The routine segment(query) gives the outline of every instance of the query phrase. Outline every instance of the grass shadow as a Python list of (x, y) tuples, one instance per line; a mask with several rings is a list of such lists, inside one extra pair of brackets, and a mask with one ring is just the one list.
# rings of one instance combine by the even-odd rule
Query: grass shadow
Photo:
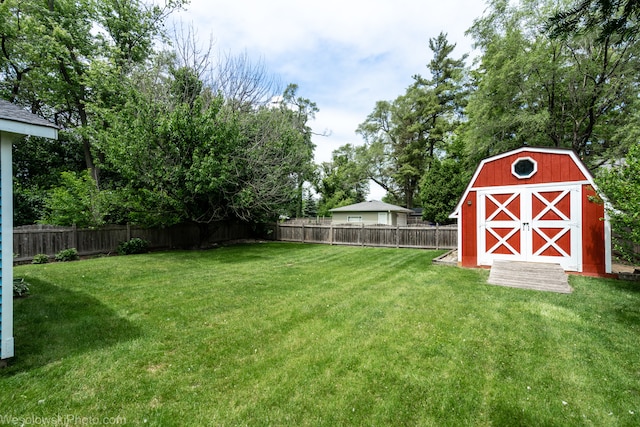
[(631, 327), (637, 327), (640, 323), (640, 282), (636, 281), (614, 280), (610, 286), (626, 296), (619, 301), (614, 312), (617, 319), (620, 322)]
[(612, 287), (618, 290), (634, 294), (640, 293), (640, 281), (627, 280), (619, 279), (610, 279), (608, 283)]
[(529, 411), (525, 413), (523, 409), (502, 401), (492, 405), (490, 412), (491, 425), (502, 426), (510, 426), (515, 427), (520, 426), (524, 427), (528, 426), (549, 427), (558, 426), (558, 420), (546, 419), (539, 413)]
[(111, 346), (117, 343), (134, 339), (141, 334), (139, 328), (129, 321), (118, 316), (114, 311), (92, 296), (83, 293), (61, 288), (42, 280), (30, 279), (31, 297), (14, 300), (14, 323), (15, 357), (9, 360), (9, 366), (0, 372), (1, 376), (13, 375), (46, 365), (58, 360), (93, 350)]

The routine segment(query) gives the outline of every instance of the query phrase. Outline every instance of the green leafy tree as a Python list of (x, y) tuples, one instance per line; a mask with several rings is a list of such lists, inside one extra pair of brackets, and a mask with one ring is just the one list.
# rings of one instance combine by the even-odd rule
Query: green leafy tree
[(60, 173), (65, 170), (80, 172), (89, 167), (97, 187), (100, 152), (96, 150), (93, 138), (94, 128), (108, 127), (108, 123), (96, 119), (94, 111), (97, 107), (110, 108), (123, 103), (128, 73), (133, 64), (142, 63), (153, 50), (153, 43), (162, 30), (162, 23), (169, 12), (182, 5), (182, 1), (167, 1), (163, 6), (149, 5), (141, 1), (93, 0), (66, 0), (28, 1), (6, 0), (0, 3), (0, 97), (27, 107), (33, 112), (53, 121), (63, 128), (58, 141), (50, 141), (38, 138), (26, 138), (15, 144), (14, 151), (16, 224), (30, 224), (41, 218), (48, 191), (60, 184)]
[(242, 159), (231, 156), (238, 141), (237, 124), (233, 117), (224, 117), (222, 113), (223, 100), (199, 92), (193, 101), (184, 102), (183, 93), (190, 89), (177, 87), (176, 80), (186, 83), (192, 81), (182, 69), (177, 72), (179, 78), (175, 80), (164, 74), (166, 63), (161, 61), (153, 74), (144, 69), (139, 75), (139, 88), (129, 88), (127, 102), (120, 110), (106, 110), (101, 112), (111, 124), (110, 128), (101, 134), (101, 149), (105, 154), (103, 167), (121, 176), (126, 185), (124, 189), (130, 214), (128, 219), (132, 222), (148, 225), (171, 225), (186, 220), (209, 222), (226, 216), (225, 191), (230, 191), (229, 177), (233, 169), (242, 167)]
[(630, 149), (624, 162), (620, 165), (601, 169), (596, 178), (596, 182), (611, 204), (607, 210), (611, 220), (613, 230), (616, 235), (615, 243), (617, 248), (625, 259), (632, 261), (640, 261), (640, 253), (635, 252), (634, 247), (640, 247), (640, 144), (635, 144)]
[(460, 138), (456, 138), (448, 147), (447, 154), (443, 159), (434, 158), (429, 169), (424, 175), (420, 184), (420, 195), (423, 208), (423, 219), (432, 222), (440, 224), (451, 223), (449, 216), (453, 211), (468, 183), (473, 172), (463, 154), (464, 146)]
[(296, 211), (301, 204), (300, 187), (304, 171), (310, 168), (313, 151), (306, 123), (315, 106), (296, 96), (294, 87), (276, 104), (255, 105), (250, 108), (239, 108), (236, 100), (225, 100), (221, 94), (215, 94), (199, 80), (197, 69), (176, 66), (173, 56), (159, 56), (151, 73), (147, 67), (136, 74), (137, 86), (130, 88), (124, 108), (104, 110), (105, 120), (111, 124), (110, 128), (101, 134), (101, 150), (105, 153), (104, 168), (122, 177), (129, 211), (129, 221), (149, 225), (161, 224), (166, 225), (187, 221), (205, 224), (226, 219), (260, 222)]
[(369, 190), (367, 171), (362, 162), (358, 161), (358, 154), (365, 147), (355, 147), (349, 143), (333, 151), (330, 162), (325, 162), (320, 165), (318, 171), (318, 178), (315, 184), (316, 192), (321, 195), (318, 204), (318, 214), (322, 216), (331, 216), (331, 209), (365, 201)]
[(44, 202), (50, 190), (60, 185), (61, 181), (61, 173), (68, 170), (82, 171), (84, 166), (84, 160), (82, 155), (81, 142), (68, 133), (61, 133), (58, 141), (45, 138), (25, 137), (15, 142), (13, 148), (14, 192), (14, 224), (19, 225), (35, 224), (41, 218), (44, 212)]
[(292, 162), (298, 164), (297, 170), (291, 171), (292, 175), (296, 182), (297, 193), (296, 196), (296, 216), (302, 216), (303, 196), (303, 187), (305, 183), (312, 180), (315, 170), (313, 163), (313, 153), (315, 146), (312, 141), (312, 131), (308, 123), (315, 118), (315, 115), (319, 110), (316, 104), (309, 99), (298, 96), (298, 85), (290, 83), (284, 91), (280, 105), (280, 110), (286, 115), (288, 124), (292, 126), (292, 130), (297, 140), (296, 144), (291, 146), (291, 153), (295, 153), (299, 158), (299, 162)]
[(587, 31), (597, 30), (599, 34), (599, 40), (603, 41), (608, 37), (617, 34), (623, 37), (634, 37), (639, 28), (640, 8), (640, 1), (636, 0), (577, 0), (567, 7), (554, 13), (549, 19), (548, 27), (553, 37), (561, 37)]
[(88, 170), (79, 174), (72, 172), (61, 172), (61, 185), (53, 189), (45, 201), (45, 216), (40, 222), (50, 224), (64, 226), (76, 225), (82, 228), (97, 227), (105, 224), (109, 214), (109, 207), (113, 205), (112, 193), (98, 190)]
[(437, 152), (446, 150), (446, 141), (457, 127), (461, 117), (465, 91), (464, 84), (465, 72), (464, 57), (456, 60), (450, 57), (455, 45), (449, 44), (444, 33), (428, 41), (435, 58), (427, 65), (432, 77), (426, 78), (419, 75), (414, 75), (414, 82), (405, 93), (392, 102), (379, 101), (374, 110), (358, 128), (357, 132), (364, 138), (369, 152), (363, 156), (363, 162), (370, 165), (370, 178), (387, 191), (387, 201), (412, 208), (418, 198), (419, 182)]
[(555, 9), (556, 2), (543, 0), (528, 0), (513, 4), (506, 1), (496, 0), (491, 2), (488, 15), (475, 21), (470, 31), (483, 54), (475, 74), (475, 88), (466, 110), (469, 118), (468, 131), (465, 137), (471, 156), (476, 160), (524, 145), (546, 146), (572, 148), (591, 168), (620, 156), (627, 148), (613, 137), (617, 128), (627, 123), (637, 94), (637, 58), (639, 46), (632, 40), (613, 35), (600, 42), (593, 33), (579, 34), (560, 39), (550, 37), (541, 31), (548, 17)]
[(448, 158), (443, 160), (434, 159), (428, 172), (426, 173), (421, 182), (421, 190), (420, 194), (423, 206), (423, 219), (432, 222), (440, 224), (445, 224), (452, 221), (447, 217), (454, 209), (468, 181), (468, 175), (463, 167), (463, 163), (458, 162), (453, 159)]
[(375, 106), (373, 112), (369, 114), (365, 122), (359, 125), (357, 131), (364, 139), (366, 150), (359, 153), (358, 158), (359, 162), (368, 166), (368, 174), (370, 179), (382, 187), (384, 190), (398, 198), (401, 198), (400, 190), (393, 176), (396, 165), (393, 157), (394, 147), (396, 139), (395, 134), (395, 127), (392, 117), (392, 103), (388, 101), (377, 101)]
[(434, 56), (428, 65), (431, 76), (430, 80), (419, 75), (414, 76), (414, 85), (410, 88), (410, 92), (415, 98), (413, 103), (414, 109), (411, 128), (422, 132), (426, 141), (426, 148), (428, 156), (432, 158), (437, 155), (437, 151), (445, 149), (451, 137), (460, 124), (467, 96), (465, 59), (468, 55), (464, 55), (459, 59), (454, 59), (450, 56), (457, 45), (449, 43), (444, 33), (440, 33), (438, 37), (429, 40), (429, 46)]
[(122, 103), (126, 78), (132, 65), (141, 63), (147, 59), (153, 50), (153, 43), (162, 32), (163, 22), (169, 13), (182, 5), (184, 0), (168, 0), (162, 5), (151, 5), (138, 0), (59, 0), (37, 1), (3, 0), (0, 5), (0, 96), (18, 104), (29, 107), (31, 111), (55, 122), (80, 141), (86, 168), (90, 170), (98, 186), (100, 173), (96, 159), (101, 155), (94, 146), (92, 136), (95, 128), (109, 125), (94, 118), (93, 106), (111, 107)]

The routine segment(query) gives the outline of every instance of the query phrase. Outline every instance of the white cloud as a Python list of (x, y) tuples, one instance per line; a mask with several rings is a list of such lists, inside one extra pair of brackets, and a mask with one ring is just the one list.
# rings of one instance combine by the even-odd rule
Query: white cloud
[(299, 85), (298, 94), (316, 103), (320, 111), (312, 124), (315, 132), (333, 131), (329, 138), (316, 137), (316, 161), (328, 161), (333, 150), (344, 144), (362, 142), (355, 132), (358, 125), (364, 121), (378, 100), (391, 100), (402, 94), (411, 81), (414, 74), (428, 75), (426, 65), (432, 57), (427, 41), (442, 32), (447, 33), (449, 42), (459, 45), (453, 56), (458, 57), (471, 51), (472, 41), (463, 34), (484, 11), (486, 2), (479, 0), (449, 0), (445, 1), (403, 0), (328, 0), (321, 2), (310, 2), (297, 0), (236, 0), (232, 1), (192, 0), (187, 10), (176, 17), (196, 27), (199, 38), (206, 42), (211, 35), (216, 44), (213, 49), (234, 54), (246, 53), (257, 61), (263, 60), (270, 72), (279, 75), (284, 84), (295, 83)]
[[(311, 125), (315, 133), (321, 134), (328, 130), (328, 136), (323, 136), (317, 135), (312, 138), (316, 146), (316, 161), (319, 163), (331, 160), (331, 153), (343, 145), (350, 143), (355, 145), (360, 142), (359, 137), (355, 132), (357, 125), (364, 120), (358, 113), (342, 108), (328, 108), (319, 112)], [(356, 122), (356, 127), (352, 126)]]

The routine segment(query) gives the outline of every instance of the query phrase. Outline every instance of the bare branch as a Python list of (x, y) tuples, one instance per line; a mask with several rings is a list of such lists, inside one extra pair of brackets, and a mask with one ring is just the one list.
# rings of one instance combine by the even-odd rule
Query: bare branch
[(210, 74), (208, 83), (214, 93), (220, 93), (224, 98), (238, 107), (266, 105), (272, 98), (281, 92), (281, 85), (278, 79), (269, 73), (263, 60), (256, 63), (252, 63), (246, 51), (241, 54), (235, 56), (228, 53), (220, 55), (216, 69)]
[(208, 44), (202, 44), (198, 37), (197, 31), (192, 24), (185, 26), (182, 21), (179, 24), (174, 26), (172, 36), (173, 44), (176, 57), (177, 66), (189, 68), (197, 74), (200, 79), (203, 79), (208, 72), (209, 74), (212, 67), (211, 62), (211, 53), (214, 43), (213, 37), (210, 34)]

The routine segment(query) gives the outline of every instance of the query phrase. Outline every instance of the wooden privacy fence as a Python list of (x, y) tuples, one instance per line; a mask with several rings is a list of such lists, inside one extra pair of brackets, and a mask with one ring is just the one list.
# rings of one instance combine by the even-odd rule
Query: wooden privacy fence
[(143, 228), (131, 226), (108, 226), (97, 229), (82, 229), (74, 227), (37, 226), (18, 227), (13, 229), (14, 262), (23, 262), (32, 260), (36, 254), (44, 254), (53, 256), (63, 249), (76, 248), (80, 256), (115, 253), (119, 244), (134, 238), (141, 238), (149, 242), (150, 250), (173, 249), (185, 249), (211, 246), (216, 243), (233, 240), (251, 238), (254, 234), (250, 226), (245, 224), (223, 222), (204, 225), (188, 224), (164, 228)]
[(380, 247), (412, 248), (433, 249), (457, 249), (457, 226), (414, 227), (384, 226), (321, 225), (279, 223), (275, 226), (275, 240), (340, 245), (373, 246)]
[[(80, 256), (115, 253), (119, 244), (136, 237), (148, 241), (152, 250), (204, 248), (222, 242), (256, 237), (256, 233), (249, 224), (223, 222), (205, 225), (187, 224), (164, 228), (143, 228), (131, 226), (108, 226), (97, 229), (83, 229), (75, 227), (63, 227), (40, 225), (13, 228), (14, 262), (29, 262), (38, 254), (45, 254), (52, 257), (63, 249), (76, 248)], [(294, 224), (276, 224), (271, 234), (265, 238), (284, 241), (345, 245), (438, 249), (453, 249), (457, 247), (457, 228), (453, 226), (412, 227), (374, 226), (363, 227), (346, 225)]]

